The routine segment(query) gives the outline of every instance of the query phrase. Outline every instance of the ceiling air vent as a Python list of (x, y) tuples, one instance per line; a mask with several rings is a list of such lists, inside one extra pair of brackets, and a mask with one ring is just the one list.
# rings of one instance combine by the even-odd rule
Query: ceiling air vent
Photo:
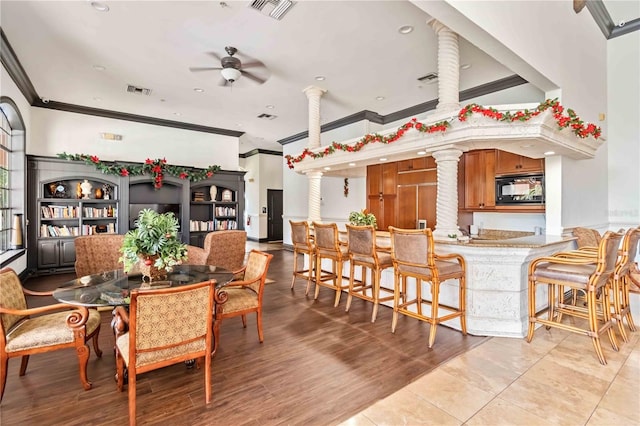
[(149, 96), (151, 93), (151, 89), (144, 88), (131, 85), (127, 85), (127, 92)]
[(417, 80), (424, 83), (431, 83), (436, 82), (434, 81), (438, 79), (438, 74), (435, 72), (431, 72), (424, 76), (418, 78)]
[(277, 118), (277, 116), (269, 114), (263, 113), (257, 116), (257, 117), (261, 119), (268, 120), (272, 120), (276, 118)]
[(285, 14), (295, 3), (289, 0), (254, 0), (250, 2), (249, 7), (259, 11), (266, 14), (275, 19), (280, 20)]

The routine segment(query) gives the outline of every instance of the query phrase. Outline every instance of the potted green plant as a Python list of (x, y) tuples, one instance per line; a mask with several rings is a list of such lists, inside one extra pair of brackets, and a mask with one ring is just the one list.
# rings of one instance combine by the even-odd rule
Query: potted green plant
[(373, 225), (374, 228), (377, 229), (377, 221), (375, 215), (372, 213), (368, 213), (367, 209), (363, 209), (362, 211), (352, 211), (349, 215), (349, 220), (350, 224), (360, 226), (369, 225)]
[(173, 266), (179, 264), (186, 258), (187, 248), (177, 237), (179, 226), (178, 220), (173, 213), (159, 213), (149, 209), (143, 209), (134, 223), (136, 227), (125, 234), (124, 241), (120, 251), (122, 255), (120, 259), (123, 263), (125, 272), (129, 272), (135, 265), (139, 265), (143, 275), (151, 280), (162, 278), (170, 271)]

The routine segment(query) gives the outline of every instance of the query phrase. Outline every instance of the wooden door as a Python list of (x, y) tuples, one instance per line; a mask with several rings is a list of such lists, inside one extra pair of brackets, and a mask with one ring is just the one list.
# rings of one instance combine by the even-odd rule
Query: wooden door
[(417, 219), (426, 219), (428, 228), (434, 229), (436, 224), (437, 187), (437, 185), (420, 185), (418, 188), (418, 200)]
[(397, 190), (398, 202), (398, 207), (396, 217), (396, 222), (394, 226), (406, 229), (413, 229), (417, 227), (418, 211), (418, 185), (407, 185), (405, 186), (399, 186)]
[(465, 208), (470, 209), (482, 209), (495, 206), (495, 155), (494, 150), (481, 150), (469, 152), (465, 154)]

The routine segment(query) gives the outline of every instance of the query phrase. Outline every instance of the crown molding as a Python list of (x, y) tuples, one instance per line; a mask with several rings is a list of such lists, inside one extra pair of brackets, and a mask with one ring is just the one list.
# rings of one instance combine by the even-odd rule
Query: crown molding
[(17, 57), (4, 32), (0, 26), (0, 61), (3, 65), (11, 78), (15, 83), (26, 99), (32, 106), (39, 98), (33, 85)]
[(623, 25), (618, 25), (614, 23), (603, 1), (601, 0), (586, 0), (586, 6), (593, 18), (607, 40), (633, 32), (640, 29), (640, 17), (624, 23)]
[(252, 156), (261, 154), (279, 156), (277, 157), (282, 157), (283, 153), (278, 151), (267, 150), (261, 149), (254, 149), (252, 150), (247, 152), (239, 155), (240, 158), (247, 158)]

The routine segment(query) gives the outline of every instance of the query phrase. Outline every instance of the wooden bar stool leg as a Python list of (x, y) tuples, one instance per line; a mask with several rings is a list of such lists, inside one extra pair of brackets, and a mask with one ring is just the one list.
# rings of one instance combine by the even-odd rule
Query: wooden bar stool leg
[(629, 341), (624, 327), (623, 320), (623, 310), (622, 291), (620, 281), (620, 279), (613, 279), (613, 308), (615, 320), (622, 339), (625, 343)]
[(625, 275), (622, 280), (623, 287), (622, 291), (623, 295), (623, 300), (624, 308), (626, 311), (625, 316), (627, 320), (627, 324), (629, 327), (630, 331), (634, 332), (637, 330), (634, 322), (630, 308), (630, 300), (629, 285), (630, 277), (627, 275)]
[(354, 288), (354, 277), (355, 267), (353, 261), (350, 261), (349, 287), (347, 300), (346, 307), (345, 311), (348, 312), (350, 308), (353, 296)]
[(467, 335), (466, 324), (466, 293), (465, 289), (466, 287), (466, 283), (464, 275), (459, 279), (459, 286), (460, 284), (459, 293), (459, 308), (461, 312), (460, 320), (461, 324), (461, 330), (463, 335)]
[(588, 316), (590, 335), (596, 353), (599, 360), (602, 365), (606, 365), (607, 363), (603, 353), (600, 341), (598, 332), (596, 304), (596, 300), (595, 291), (587, 291), (587, 302)]
[(342, 287), (343, 279), (342, 275), (343, 273), (343, 264), (341, 260), (337, 262), (337, 268), (335, 284), (336, 288), (336, 294), (334, 303), (334, 307), (338, 307), (340, 299), (342, 291)]
[(607, 331), (612, 348), (616, 351), (619, 351), (619, 349), (613, 328), (611, 313), (610, 295), (609, 294), (610, 290), (609, 283), (603, 287), (603, 314), (604, 326), (607, 327), (608, 325)]
[(532, 279), (530, 274), (528, 286), (529, 295), (528, 299), (529, 309), (529, 315), (528, 330), (526, 340), (529, 344), (532, 340), (534, 334), (535, 328), (536, 305), (535, 301), (536, 289), (536, 280)]
[(436, 281), (432, 281), (431, 284), (432, 301), (431, 306), (431, 327), (429, 335), (429, 340), (428, 347), (432, 348), (436, 335), (438, 324), (438, 315), (439, 293), (439, 283)]
[(402, 285), (400, 275), (397, 268), (394, 273), (394, 305), (393, 310), (392, 325), (391, 329), (392, 333), (395, 333), (398, 318), (398, 314), (400, 301), (400, 296), (401, 284), (403, 289), (404, 287), (405, 279), (406, 278), (402, 277)]

